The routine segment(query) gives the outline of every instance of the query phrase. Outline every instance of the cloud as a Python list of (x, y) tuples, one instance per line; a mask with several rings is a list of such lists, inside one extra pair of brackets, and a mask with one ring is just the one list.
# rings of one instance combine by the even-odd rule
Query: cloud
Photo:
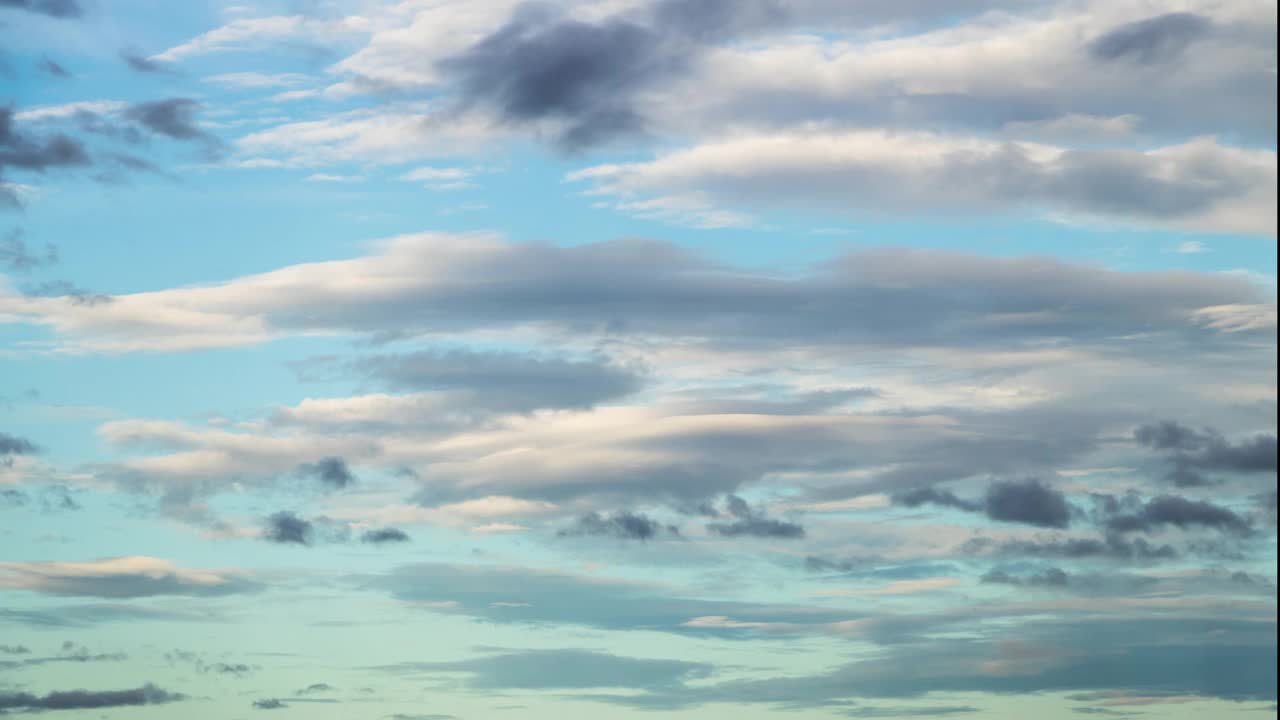
[(954, 508), (970, 512), (976, 512), (981, 511), (982, 507), (980, 503), (964, 500), (951, 492), (934, 487), (923, 487), (897, 493), (892, 496), (892, 502), (896, 505), (913, 508), (928, 504)]
[(643, 514), (624, 511), (619, 511), (607, 516), (595, 512), (587, 513), (579, 517), (571, 528), (560, 530), (557, 534), (562, 537), (575, 536), (600, 537), (610, 537), (626, 540), (640, 540), (645, 541), (656, 537), (663, 532), (679, 536), (679, 529), (671, 525), (664, 526), (657, 521)]
[(308, 463), (300, 465), (297, 470), (299, 475), (313, 479), (330, 489), (339, 490), (344, 489), (354, 484), (357, 479), (348, 466), (344, 459), (332, 456), (323, 458), (313, 463)]
[(195, 119), (195, 112), (201, 106), (197, 101), (185, 98), (172, 98), (163, 100), (139, 103), (131, 106), (123, 112), (125, 117), (140, 124), (152, 132), (178, 140), (209, 140), (210, 136), (199, 127)]
[[(361, 587), (384, 591), (407, 605), (502, 624), (566, 625), (615, 630), (639, 629), (691, 635), (710, 635), (731, 638), (753, 637), (772, 632), (791, 633), (830, 633), (838, 623), (860, 618), (857, 612), (838, 609), (730, 601), (716, 601), (681, 597), (665, 586), (535, 569), (505, 566), (430, 563), (403, 566), (384, 574), (352, 577)], [(732, 623), (691, 622), (698, 618), (738, 618)]]
[(258, 591), (262, 586), (241, 572), (230, 570), (195, 570), (180, 568), (166, 560), (142, 556), (131, 556), (83, 562), (0, 562), (0, 587), (54, 595), (111, 598), (136, 598), (158, 596), (198, 596), (213, 597)]
[(501, 412), (522, 412), (542, 408), (589, 408), (598, 403), (623, 397), (640, 391), (645, 376), (639, 369), (619, 365), (599, 356), (584, 359), (506, 352), (481, 352), (456, 349), (447, 351), (431, 351), (366, 357), (350, 363), (352, 370), (393, 390), (406, 391), (463, 391), (469, 396), (458, 400), (479, 409), (489, 409)]
[(37, 712), (45, 711), (93, 709), (166, 704), (187, 699), (184, 695), (164, 690), (151, 683), (135, 689), (108, 691), (75, 690), (51, 692), (43, 696), (22, 692), (0, 692), (0, 711)]
[(1253, 529), (1246, 519), (1230, 510), (1205, 501), (1192, 500), (1178, 496), (1165, 495), (1149, 500), (1137, 513), (1112, 516), (1107, 522), (1107, 529), (1117, 533), (1140, 532), (1150, 532), (1165, 526), (1183, 528), (1200, 527), (1219, 530), (1236, 535), (1248, 535)]
[[(783, 275), (717, 264), (667, 242), (623, 240), (564, 247), (540, 243), (506, 243), (495, 237), (421, 234), (393, 238), (363, 257), (293, 266), (212, 285), (115, 296), (112, 303), (90, 307), (71, 305), (57, 298), (17, 298), (0, 294), (0, 313), (53, 327), (60, 335), (78, 337), (80, 348), (110, 351), (184, 349), (257, 343), (284, 334), (320, 331), (356, 333), (450, 333), (521, 328), (593, 336), (702, 337), (714, 342), (822, 345), (882, 344), (998, 348), (1024, 347), (1067, 337), (1079, 344), (1142, 332), (1149, 336), (1167, 332), (1221, 343), (1270, 330), (1264, 326), (1216, 327), (1201, 312), (1226, 306), (1272, 307), (1260, 289), (1244, 278), (1222, 274), (1175, 272), (1122, 272), (1039, 257), (994, 258), (942, 251), (897, 249), (861, 252), (837, 258), (801, 275)], [(872, 306), (879, 312), (849, 314), (845, 308)]]
[(1019, 523), (1051, 528), (1066, 528), (1071, 524), (1071, 507), (1064, 494), (1033, 478), (1021, 481), (1000, 481), (992, 483), (981, 501), (965, 501), (949, 491), (928, 487), (900, 492), (892, 497), (894, 504), (910, 507), (930, 504), (954, 508), (968, 512), (982, 512), (989, 518), (996, 521)]
[(0, 0), (0, 8), (11, 8), (46, 15), (57, 18), (77, 18), (82, 15), (83, 10), (78, 0)]
[(314, 532), (314, 524), (288, 511), (280, 511), (268, 517), (262, 536), (265, 541), (281, 544), (291, 544), (310, 545)]
[(1096, 58), (1110, 61), (1129, 60), (1146, 64), (1157, 62), (1166, 62), (1177, 57), (1193, 42), (1207, 35), (1212, 29), (1211, 18), (1187, 12), (1165, 14), (1125, 24), (1110, 31), (1092, 41), (1089, 46), (1090, 53)]
[(520, 689), (525, 690), (572, 690), (606, 688), (649, 690), (680, 685), (687, 680), (704, 678), (712, 675), (713, 667), (708, 664), (673, 660), (633, 658), (595, 651), (572, 649), (532, 650), (493, 655), (469, 660), (446, 662), (412, 662), (377, 668), (389, 672), (464, 674), (468, 676), (467, 687), (477, 691)]
[(726, 500), (727, 513), (734, 519), (728, 522), (714, 523), (706, 525), (709, 532), (726, 537), (738, 537), (742, 536), (766, 538), (797, 539), (805, 537), (806, 533), (804, 527), (798, 524), (766, 517), (739, 497), (731, 495)]
[(120, 59), (125, 63), (128, 68), (135, 72), (145, 74), (171, 74), (173, 71), (167, 64), (144, 56), (132, 51), (121, 51), (119, 54)]
[(573, 173), (569, 179), (590, 182), (594, 194), (615, 198), (619, 207), (643, 209), (655, 201), (684, 207), (674, 220), (746, 208), (799, 209), (871, 219), (920, 214), (988, 217), (991, 213), (1093, 219), (1185, 229), (1265, 235), (1275, 235), (1276, 152), (1230, 147), (1207, 137), (1145, 151), (1125, 149), (1080, 149), (916, 131), (853, 130), (837, 131), (814, 129), (743, 135), (674, 151), (648, 162), (600, 165)]
[(549, 5), (521, 4), (506, 25), (460, 54), (440, 61), (436, 66), (453, 79), (463, 107), (483, 105), (505, 121), (519, 125), (549, 122), (555, 124), (556, 143), (566, 150), (579, 150), (617, 137), (642, 133), (647, 125), (638, 98), (645, 89), (673, 74), (683, 72), (708, 38), (731, 33), (735, 26), (756, 25), (776, 19), (772, 3), (713, 0), (662, 0), (649, 18), (610, 18), (591, 23), (560, 14)]
[(1062, 493), (1035, 479), (1022, 481), (1000, 481), (989, 486), (985, 499), (985, 511), (992, 520), (1022, 523), (1043, 527), (1064, 528), (1070, 525), (1071, 509)]
[(985, 584), (999, 584), (1035, 587), (1066, 587), (1070, 582), (1070, 576), (1064, 571), (1059, 568), (1048, 568), (1042, 572), (1028, 575), (1014, 575), (1002, 570), (992, 570), (982, 576), (980, 581)]
[(39, 448), (30, 441), (24, 438), (0, 432), (0, 456), (11, 455), (29, 455), (37, 452)]
[(15, 112), (11, 107), (0, 107), (0, 207), (6, 206), (15, 207), (20, 206), (20, 198), (10, 183), (4, 182), (6, 170), (13, 169), (41, 173), (54, 169), (84, 166), (90, 163), (89, 155), (81, 142), (61, 133), (38, 139), (17, 131), (14, 126)]
[(367, 531), (361, 537), (362, 542), (373, 544), (379, 544), (409, 542), (411, 539), (409, 535), (403, 531), (396, 528), (381, 528)]
[(60, 64), (48, 58), (44, 58), (39, 64), (38, 67), (41, 72), (60, 79), (67, 79), (73, 77), (72, 73)]
[(1134, 432), (1134, 438), (1139, 444), (1165, 454), (1172, 467), (1165, 479), (1181, 487), (1212, 485), (1212, 479), (1205, 476), (1202, 471), (1240, 473), (1275, 473), (1277, 469), (1277, 442), (1275, 434), (1260, 434), (1234, 444), (1212, 429), (1195, 430), (1171, 420), (1138, 427)]
[(233, 19), (228, 23), (150, 57), (149, 61), (166, 63), (182, 61), (202, 55), (240, 51), (286, 43), (297, 48), (297, 42), (329, 43), (363, 32), (367, 27), (368, 21), (360, 15), (328, 20), (300, 15)]
[(252, 704), (253, 708), (261, 710), (274, 710), (287, 708), (288, 706), (283, 700), (273, 698), (255, 700)]
[(1128, 539), (1112, 534), (1102, 538), (1041, 538), (1029, 540), (1016, 540), (996, 541), (989, 538), (976, 538), (965, 543), (961, 548), (962, 552), (977, 554), (992, 554), (1005, 557), (1024, 557), (1054, 559), (1096, 559), (1146, 563), (1178, 559), (1181, 555), (1175, 548), (1167, 544), (1155, 545), (1142, 538)]
[(55, 246), (46, 245), (44, 253), (33, 252), (26, 244), (22, 237), (21, 231), (15, 229), (0, 239), (0, 266), (12, 272), (26, 272), (41, 266), (53, 264), (58, 261), (58, 252)]

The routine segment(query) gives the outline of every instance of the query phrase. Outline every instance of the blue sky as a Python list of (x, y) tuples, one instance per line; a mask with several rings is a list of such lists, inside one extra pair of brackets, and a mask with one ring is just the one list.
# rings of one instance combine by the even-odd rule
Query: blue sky
[(0, 0), (0, 714), (109, 718), (518, 718), (1274, 717), (1276, 697), (1276, 9), (1252, 0), (881, 2), (877, 0), (301, 0), (175, 3), (152, 0)]

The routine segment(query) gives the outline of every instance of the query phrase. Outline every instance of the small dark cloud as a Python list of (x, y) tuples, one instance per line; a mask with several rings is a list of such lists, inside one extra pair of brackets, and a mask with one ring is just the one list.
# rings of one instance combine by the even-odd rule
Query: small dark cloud
[(40, 71), (51, 76), (62, 79), (67, 79), (74, 76), (67, 69), (60, 64), (48, 58), (44, 58), (37, 66)]
[(75, 305), (92, 307), (108, 304), (114, 301), (114, 297), (107, 294), (94, 292), (80, 287), (66, 280), (53, 280), (42, 282), (22, 289), (25, 295), (36, 297), (59, 297)]
[(345, 543), (351, 539), (351, 527), (349, 523), (322, 516), (303, 518), (290, 511), (280, 511), (266, 518), (264, 526), (259, 536), (266, 541), (279, 544), (294, 544), (308, 546), (318, 542), (329, 543)]
[(27, 455), (36, 453), (38, 449), (36, 445), (24, 438), (2, 432), (0, 432), (0, 456), (11, 455)]
[(288, 707), (286, 703), (279, 699), (273, 698), (255, 700), (252, 704), (253, 708), (261, 710), (271, 710), (284, 709)]
[(58, 263), (59, 256), (56, 246), (46, 244), (43, 252), (39, 252), (29, 247), (23, 239), (21, 229), (14, 229), (0, 239), (0, 266), (12, 272), (27, 272), (38, 267)]
[(797, 539), (805, 537), (806, 533), (803, 526), (787, 521), (766, 517), (738, 496), (729, 495), (726, 502), (726, 512), (735, 519), (731, 522), (707, 524), (707, 531), (726, 537), (748, 536), (753, 537), (789, 539)]
[[(4, 180), (4, 172), (10, 168), (41, 173), (54, 169), (88, 165), (90, 161), (88, 153), (80, 142), (62, 133), (56, 133), (45, 138), (33, 138), (14, 129), (14, 110), (8, 107), (0, 107), (0, 181)], [(0, 188), (0, 204), (11, 207), (21, 207), (20, 199), (14, 191)]]
[(1012, 522), (1052, 528), (1065, 528), (1070, 525), (1071, 509), (1063, 494), (1036, 479), (1029, 479), (1024, 481), (1003, 481), (994, 483), (989, 487), (985, 497), (985, 510), (988, 517), (996, 521)]
[(326, 683), (314, 683), (298, 691), (295, 694), (300, 696), (319, 693), (331, 692), (337, 689)]
[(1212, 30), (1212, 22), (1208, 17), (1186, 12), (1175, 12), (1121, 25), (1090, 42), (1089, 51), (1093, 57), (1103, 60), (1114, 60), (1127, 59), (1144, 64), (1170, 60), (1180, 55), (1191, 43), (1206, 36)]
[(9, 8), (27, 11), (63, 19), (80, 17), (84, 11), (77, 0), (0, 0), (0, 8)]
[(664, 532), (673, 535), (679, 535), (679, 529), (671, 525), (665, 526), (644, 514), (620, 511), (607, 516), (595, 512), (587, 513), (579, 517), (571, 528), (560, 530), (557, 534), (562, 537), (578, 536), (597, 537), (611, 537), (627, 540), (649, 540)]
[(206, 140), (210, 138), (196, 123), (195, 114), (200, 104), (194, 100), (183, 98), (171, 98), (163, 100), (146, 102), (133, 105), (124, 111), (125, 117), (140, 124), (152, 132), (178, 140)]
[(902, 492), (891, 496), (894, 504), (909, 507), (916, 507), (927, 504), (949, 507), (968, 512), (982, 512), (989, 518), (997, 521), (1018, 523), (1051, 528), (1065, 528), (1069, 526), (1072, 513), (1071, 507), (1063, 494), (1037, 479), (1028, 479), (1021, 481), (998, 481), (990, 485), (981, 501), (965, 500), (951, 492), (933, 487), (925, 487)]
[(14, 693), (0, 693), (0, 711), (36, 712), (54, 710), (71, 710), (167, 704), (185, 699), (184, 695), (167, 691), (150, 683), (139, 688), (113, 691), (95, 691), (83, 690), (55, 691), (42, 696), (24, 692)]
[(21, 655), (26, 654), (30, 654), (31, 650), (27, 647), (23, 645), (10, 645), (0, 644), (0, 654)]
[(992, 570), (982, 576), (980, 581), (985, 584), (1000, 584), (1033, 587), (1066, 587), (1070, 582), (1070, 577), (1066, 572), (1058, 568), (1049, 568), (1041, 572), (1027, 575), (1015, 575), (1002, 570)]
[(1115, 533), (1148, 532), (1169, 526), (1185, 529), (1196, 527), (1214, 529), (1233, 534), (1246, 535), (1252, 531), (1251, 525), (1245, 518), (1230, 510), (1205, 501), (1193, 500), (1178, 496), (1165, 495), (1152, 499), (1136, 513), (1120, 515), (1110, 518), (1107, 523), (1108, 530)]
[(933, 487), (924, 487), (910, 490), (892, 495), (892, 504), (913, 508), (928, 504), (954, 508), (970, 512), (976, 512), (982, 509), (980, 504), (962, 499), (951, 492)]
[(280, 511), (268, 517), (262, 534), (262, 538), (272, 543), (310, 545), (314, 534), (314, 527), (313, 523), (287, 511)]
[(121, 51), (119, 54), (120, 59), (132, 70), (139, 73), (148, 74), (171, 74), (172, 70), (167, 65), (150, 59), (136, 52), (130, 51)]
[(322, 484), (334, 489), (343, 489), (355, 483), (356, 479), (343, 458), (331, 456), (323, 458), (314, 463), (301, 464), (297, 471), (300, 475), (317, 480)]
[(395, 528), (380, 528), (367, 531), (361, 536), (361, 541), (365, 543), (374, 544), (380, 544), (410, 542), (411, 540), (410, 536), (402, 530)]

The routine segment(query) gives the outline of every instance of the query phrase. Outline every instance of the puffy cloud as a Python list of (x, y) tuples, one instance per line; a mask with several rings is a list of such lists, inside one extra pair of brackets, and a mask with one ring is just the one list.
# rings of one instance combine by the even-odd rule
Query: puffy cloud
[(1194, 500), (1178, 496), (1165, 495), (1151, 499), (1135, 513), (1112, 516), (1107, 522), (1108, 529), (1118, 533), (1137, 532), (1148, 532), (1167, 526), (1182, 528), (1202, 527), (1240, 535), (1247, 535), (1253, 530), (1246, 519), (1232, 511), (1209, 502)]
[(664, 531), (672, 535), (679, 535), (679, 530), (674, 526), (665, 526), (644, 514), (620, 511), (607, 516), (596, 512), (587, 513), (579, 517), (571, 527), (559, 531), (558, 535), (565, 536), (612, 537), (627, 540), (648, 540), (656, 537)]
[[(105, 351), (168, 350), (248, 344), (291, 333), (315, 332), (382, 333), (450, 333), (521, 328), (591, 335), (702, 337), (719, 343), (864, 344), (878, 343), (1005, 347), (1068, 337), (1079, 343), (1140, 332), (1194, 335), (1223, 341), (1264, 331), (1262, 327), (1217, 326), (1198, 312), (1226, 306), (1267, 306), (1262, 290), (1243, 278), (1222, 274), (1171, 272), (1126, 273), (1043, 258), (994, 258), (927, 250), (885, 250), (856, 253), (826, 263), (805, 276), (787, 276), (720, 265), (665, 242), (625, 240), (566, 247), (535, 243), (508, 243), (491, 236), (423, 235), (395, 237), (361, 258), (298, 265), (213, 285), (114, 296), (111, 303), (87, 305), (56, 298), (0, 296), (0, 318), (48, 325), (81, 348)], [(876, 313), (847, 311), (874, 306)]]
[(839, 131), (812, 129), (744, 135), (671, 152), (652, 161), (597, 166), (571, 174), (571, 179), (592, 182), (592, 192), (616, 198), (621, 205), (654, 199), (682, 201), (685, 216), (697, 220), (699, 213), (750, 208), (800, 208), (829, 213), (882, 218), (896, 213), (953, 215), (1007, 213), (1109, 220), (1188, 229), (1275, 235), (1276, 152), (1228, 147), (1208, 137), (1150, 150), (1072, 148), (916, 131), (849, 130)]

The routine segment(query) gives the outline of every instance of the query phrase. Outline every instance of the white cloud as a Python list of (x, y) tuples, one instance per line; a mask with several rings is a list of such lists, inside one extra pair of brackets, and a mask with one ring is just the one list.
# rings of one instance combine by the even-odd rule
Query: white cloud
[(751, 134), (671, 152), (650, 162), (595, 166), (572, 174), (569, 179), (592, 182), (596, 193), (616, 198), (620, 208), (634, 208), (654, 199), (682, 198), (685, 212), (741, 211), (745, 208), (799, 208), (866, 217), (907, 214), (1007, 212), (1077, 216), (1198, 230), (1274, 235), (1276, 228), (1276, 152), (1228, 147), (1208, 138), (1151, 150), (1079, 150), (1040, 144), (921, 132), (814, 130)]

